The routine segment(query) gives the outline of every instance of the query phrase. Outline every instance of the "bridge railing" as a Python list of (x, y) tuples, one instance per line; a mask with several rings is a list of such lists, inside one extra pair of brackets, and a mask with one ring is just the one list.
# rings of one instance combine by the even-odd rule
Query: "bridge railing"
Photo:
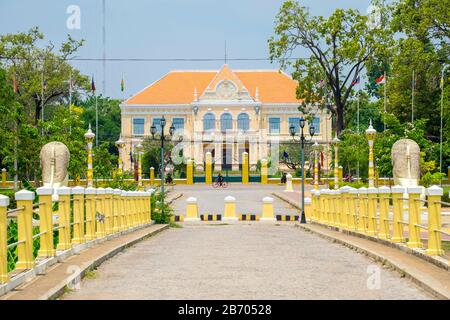
[[(34, 268), (37, 261), (54, 257), (59, 253), (73, 249), (90, 241), (106, 239), (111, 236), (118, 235), (144, 225), (151, 223), (151, 192), (137, 191), (130, 191), (108, 188), (87, 188), (79, 187), (62, 187), (55, 190), (47, 187), (37, 188), (36, 193), (26, 190), (16, 192), (17, 209), (7, 210), (10, 198), (0, 195), (0, 284), (4, 284), (10, 281), (11, 276), (25, 270)], [(11, 218), (16, 220), (17, 226), (17, 233), (10, 223)], [(34, 203), (37, 194), (38, 202)]]
[(442, 217), (450, 214), (442, 212), (441, 205), (448, 205), (440, 200), (444, 190), (436, 185), (425, 189), (421, 187), (413, 187), (405, 188), (400, 186), (372, 188), (363, 188), (357, 189), (345, 186), (337, 190), (322, 189), (312, 191), (312, 208), (310, 216), (310, 220), (330, 226), (363, 234), (396, 243), (403, 243), (411, 249), (425, 249), (426, 254), (432, 256), (441, 256), (445, 254), (442, 245), (442, 235), (450, 236), (448, 232), (442, 227)]

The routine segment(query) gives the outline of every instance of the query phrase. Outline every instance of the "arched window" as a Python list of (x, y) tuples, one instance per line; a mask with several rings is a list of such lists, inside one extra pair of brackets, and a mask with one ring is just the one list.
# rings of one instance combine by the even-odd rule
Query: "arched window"
[(221, 115), (221, 131), (224, 132), (227, 130), (231, 130), (232, 128), (232, 115), (229, 113), (225, 113)]
[(214, 114), (210, 113), (208, 113), (204, 115), (203, 120), (203, 130), (206, 131), (211, 130), (215, 130), (215, 118)]
[(238, 122), (238, 129), (244, 131), (250, 130), (249, 129), (249, 117), (247, 113), (240, 113), (237, 118)]

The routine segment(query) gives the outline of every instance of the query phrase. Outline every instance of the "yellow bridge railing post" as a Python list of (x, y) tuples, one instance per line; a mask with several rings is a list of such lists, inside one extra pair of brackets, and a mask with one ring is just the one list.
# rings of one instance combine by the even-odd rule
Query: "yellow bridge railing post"
[(137, 191), (133, 191), (131, 194), (132, 204), (133, 202), (134, 214), (134, 227), (140, 225), (140, 215), (138, 198), (139, 196), (139, 192)]
[(121, 210), (121, 192), (123, 192), (119, 189), (114, 189), (113, 200), (113, 229), (114, 233), (120, 232), (121, 230), (121, 216), (120, 218)]
[(405, 192), (405, 188), (401, 186), (393, 186), (391, 189), (392, 196), (393, 212), (393, 234), (391, 240), (395, 243), (400, 243), (405, 241), (404, 236), (403, 214), (404, 212), (403, 205), (403, 201), (402, 199)]
[(7, 258), (7, 208), (9, 205), (9, 197), (4, 195), (0, 195), (0, 284), (8, 283), (9, 279), (7, 267), (8, 263)]
[(329, 217), (330, 215), (329, 224), (332, 226), (337, 226), (339, 225), (339, 221), (337, 219), (337, 212), (338, 210), (337, 197), (341, 195), (337, 193), (339, 192), (338, 191), (333, 189), (328, 192), (329, 204)]
[(349, 229), (352, 230), (357, 230), (358, 216), (358, 193), (359, 193), (358, 189), (354, 188), (350, 188), (349, 191), (348, 207), (349, 211)]
[(444, 255), (444, 251), (442, 248), (442, 237), (440, 232), (441, 228), (441, 206), (440, 202), (443, 194), (443, 189), (437, 186), (428, 187), (426, 191), (428, 198), (428, 247), (426, 251), (426, 255)]
[(378, 237), (381, 239), (389, 239), (390, 237), (389, 211), (389, 196), (391, 192), (390, 187), (382, 186), (378, 188), (379, 200), (379, 230)]
[(100, 187), (101, 188), (97, 188), (96, 193), (96, 238), (102, 238), (106, 236), (105, 220), (106, 216), (105, 212), (106, 210), (105, 200), (106, 194), (105, 189)]
[(313, 208), (312, 207), (312, 198), (310, 197), (305, 197), (304, 200), (305, 206), (304, 210), (305, 214), (305, 218), (308, 220), (312, 221), (313, 220), (312, 217)]
[(329, 194), (328, 194), (330, 190), (328, 189), (322, 189), (321, 191), (320, 189), (321, 205), (321, 213), (322, 220), (321, 222), (325, 224), (329, 224), (329, 199), (328, 201)]
[(378, 191), (377, 188), (373, 187), (369, 187), (367, 190), (367, 198), (368, 196), (367, 205), (367, 234), (373, 236), (377, 236), (378, 231), (377, 220), (377, 195)]
[(145, 193), (147, 192), (141, 191), (140, 190), (138, 198), (139, 208), (139, 221), (141, 225), (142, 225), (146, 223), (145, 218)]
[(198, 214), (197, 198), (193, 197), (190, 197), (186, 199), (187, 204), (185, 221), (200, 221)]
[(106, 188), (105, 189), (105, 220), (106, 234), (109, 235), (113, 233), (114, 232), (113, 227), (113, 207), (114, 191), (112, 188), (108, 187)]
[(261, 162), (261, 184), (267, 184), (268, 182), (268, 172), (267, 163), (268, 165), (267, 159), (262, 159)]
[(358, 208), (359, 206), (358, 214), (358, 218), (357, 231), (364, 233), (366, 232), (366, 228), (367, 210), (367, 188), (363, 187), (359, 188), (359, 197)]
[(314, 189), (312, 190), (311, 191), (311, 218), (310, 216), (311, 221), (317, 221), (317, 191), (319, 191)]
[(409, 199), (408, 202), (409, 219), (408, 230), (408, 239), (407, 246), (410, 248), (424, 248), (421, 240), (421, 230), (419, 225), (421, 221), (420, 216), (420, 210), (421, 204), (419, 200), (422, 189), (419, 187), (408, 187), (407, 190)]
[(349, 193), (350, 187), (348, 186), (344, 186), (340, 188), (341, 198), (341, 213), (340, 211), (341, 217), (341, 227), (347, 229), (349, 228), (349, 211), (350, 213), (349, 206)]
[(85, 242), (85, 235), (84, 231), (85, 219), (85, 201), (84, 203), (85, 188), (80, 186), (72, 187), (73, 201), (73, 220), (74, 224), (73, 229), (73, 235), (72, 244), (80, 244)]
[(95, 239), (96, 221), (96, 189), (92, 187), (89, 187), (85, 189), (86, 200), (85, 198), (86, 204), (85, 203), (86, 215), (86, 232), (85, 237), (86, 241), (90, 241)]
[(127, 230), (131, 228), (132, 227), (131, 212), (130, 202), (129, 191), (122, 191), (122, 194), (121, 194), (123, 201), (123, 212), (124, 226), (124, 230)]
[(318, 222), (323, 222), (323, 203), (322, 199), (321, 190), (316, 190), (315, 194), (316, 200), (316, 217)]
[(17, 216), (18, 238), (19, 244), (17, 245), (18, 255), (18, 260), (14, 268), (18, 270), (30, 269), (34, 267), (33, 248), (33, 228), (32, 221), (33, 201), (35, 197), (35, 193), (27, 190), (21, 190), (15, 193), (15, 199), (17, 202), (17, 207), (19, 209)]
[(52, 198), (53, 188), (47, 187), (41, 187), (37, 188), (36, 192), (39, 197), (39, 225), (40, 233), (43, 233), (40, 237), (40, 247), (38, 253), (38, 257), (51, 257), (55, 255), (53, 231), (53, 221), (52, 202)]
[(70, 232), (71, 228), (70, 224), (71, 222), (71, 188), (63, 186), (57, 189), (59, 205), (58, 212), (58, 241), (57, 250), (67, 250), (72, 247), (71, 236)]

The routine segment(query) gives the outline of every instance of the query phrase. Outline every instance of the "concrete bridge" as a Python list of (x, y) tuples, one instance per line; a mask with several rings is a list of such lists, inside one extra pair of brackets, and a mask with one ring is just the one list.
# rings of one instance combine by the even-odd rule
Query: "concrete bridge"
[[(430, 189), (425, 211), (420, 207), (403, 208), (400, 219), (395, 204), (385, 206), (383, 195), (396, 197), (394, 193), (376, 193), (376, 205), (372, 207), (374, 199), (362, 190), (358, 193), (323, 190), (318, 193), (307, 188), (306, 196), (312, 198), (307, 213), (308, 224), (285, 218), (299, 215), (300, 191), (284, 192), (285, 187), (274, 184), (251, 184), (231, 184), (225, 189), (214, 189), (207, 184), (179, 185), (170, 188), (168, 199), (172, 204), (175, 216), (187, 217), (194, 197), (197, 216), (214, 216), (216, 221), (179, 222), (171, 227), (152, 224), (150, 194), (145, 192), (125, 192), (111, 189), (67, 188), (59, 192), (58, 245), (53, 249), (47, 237), (52, 227), (49, 192), (38, 188), (39, 202), (33, 205), (34, 194), (21, 191), (16, 196), (18, 203), (17, 219), (20, 235), (14, 245), (18, 247), (18, 261), (14, 270), (7, 270), (8, 257), (0, 256), (2, 271), (1, 299), (293, 299), (449, 299), (450, 292), (449, 256), (442, 252), (442, 242), (434, 243), (430, 238), (438, 231), (445, 240), (447, 217), (438, 205), (440, 201), (439, 193)], [(5, 199), (0, 202), (0, 228), (4, 227), (7, 216)], [(35, 227), (41, 227), (33, 234), (32, 212), (37, 209), (41, 217)], [(34, 259), (30, 238), (41, 243), (40, 250)], [(418, 212), (411, 229), (404, 217)], [(395, 232), (400, 232), (405, 239), (394, 241)], [(255, 217), (254, 221), (244, 221), (243, 214)], [(401, 231), (395, 229), (395, 221), (399, 222), (403, 222)], [(388, 221), (387, 229), (383, 229), (380, 218)], [(444, 219), (436, 224), (433, 213)], [(415, 233), (417, 227), (428, 232)], [(2, 248), (12, 246), (0, 241)], [(84, 202), (85, 213), (78, 204)], [(227, 199), (233, 198), (232, 207)], [(233, 216), (237, 219), (221, 219)], [(272, 215), (272, 219), (260, 219)]]

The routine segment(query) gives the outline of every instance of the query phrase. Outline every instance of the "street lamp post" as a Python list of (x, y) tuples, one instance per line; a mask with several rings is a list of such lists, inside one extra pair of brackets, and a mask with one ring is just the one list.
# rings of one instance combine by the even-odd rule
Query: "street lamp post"
[(314, 190), (318, 190), (319, 188), (319, 170), (318, 166), (319, 164), (318, 157), (320, 149), (320, 145), (316, 141), (313, 146), (314, 152)]
[(374, 187), (374, 180), (375, 176), (374, 165), (374, 160), (373, 147), (376, 134), (376, 130), (373, 128), (372, 124), (372, 120), (370, 120), (369, 128), (366, 131), (366, 136), (368, 141), (369, 147), (369, 160), (368, 171), (369, 183), (369, 187)]
[(92, 149), (93, 141), (96, 135), (92, 132), (91, 128), (91, 124), (89, 124), (89, 126), (88, 130), (84, 135), (85, 138), (87, 143), (88, 159), (88, 166), (86, 179), (87, 181), (87, 187), (93, 187), (93, 168), (92, 153)]
[[(444, 65), (443, 69), (442, 69), (440, 85), (441, 87), (441, 100), (440, 119), (440, 149), (439, 162), (440, 172), (442, 173), (443, 168), (442, 167), (442, 153), (443, 133), (443, 111), (444, 91), (444, 83), (445, 85), (444, 78), (444, 73), (447, 68), (450, 65)], [(440, 179), (440, 185), (442, 185), (442, 179)]]
[[(300, 223), (305, 224), (306, 222), (305, 212), (304, 207), (305, 203), (304, 202), (304, 184), (305, 180), (304, 169), (304, 155), (305, 139), (306, 141), (304, 134), (305, 120), (302, 116), (299, 120), (299, 124), (301, 131), (300, 139), (301, 143), (301, 167), (302, 183), (301, 208), (301, 218)], [(295, 139), (296, 132), (296, 128), (292, 123), (290, 127), (289, 127), (292, 138)], [(311, 138), (314, 136), (315, 131), (314, 126), (310, 125), (309, 127), (309, 131)]]
[(138, 173), (138, 189), (141, 190), (142, 188), (142, 153), (143, 147), (141, 143), (135, 146), (137, 154)]
[[(159, 138), (161, 142), (161, 197), (162, 195), (161, 204), (161, 213), (163, 213), (164, 207), (164, 142), (172, 137), (175, 131), (175, 128), (173, 124), (170, 126), (169, 131), (170, 136), (165, 136), (164, 133), (164, 128), (166, 124), (166, 120), (164, 116), (163, 116), (160, 121), (161, 130)], [(157, 128), (153, 123), (150, 129), (153, 141), (159, 139), (155, 136), (157, 132)]]
[(123, 149), (125, 145), (125, 142), (123, 141), (121, 135), (119, 139), (115, 143), (118, 149), (118, 170), (117, 172), (120, 176), (123, 172), (123, 169), (122, 154)]

